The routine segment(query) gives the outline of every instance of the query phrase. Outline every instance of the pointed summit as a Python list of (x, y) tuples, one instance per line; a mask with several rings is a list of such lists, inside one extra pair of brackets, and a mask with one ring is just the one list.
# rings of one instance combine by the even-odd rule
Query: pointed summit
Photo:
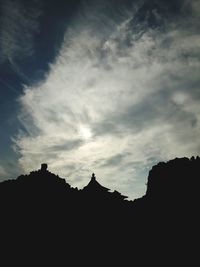
[(93, 173), (91, 178), (91, 182), (92, 180), (95, 181), (96, 181), (96, 178), (94, 173)]
[(87, 186), (86, 185), (83, 189), (83, 191), (85, 191), (93, 193), (107, 193), (110, 189), (107, 188), (103, 186), (99, 183), (97, 181), (94, 173), (93, 173), (90, 181)]

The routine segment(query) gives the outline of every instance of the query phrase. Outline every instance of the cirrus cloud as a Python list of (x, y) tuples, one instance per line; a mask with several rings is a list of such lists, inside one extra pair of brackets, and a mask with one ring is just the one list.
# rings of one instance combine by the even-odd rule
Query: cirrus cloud
[[(71, 184), (80, 188), (86, 184), (91, 173), (95, 171), (100, 182), (109, 187), (118, 190), (133, 199), (145, 193), (145, 185), (148, 169), (153, 164), (160, 160), (166, 160), (177, 156), (189, 156), (198, 154), (200, 150), (199, 136), (200, 124), (199, 86), (200, 82), (199, 74), (200, 64), (198, 58), (200, 54), (200, 38), (198, 34), (186, 27), (182, 28), (173, 21), (162, 27), (148, 27), (145, 23), (143, 28), (139, 30), (135, 21), (136, 9), (120, 15), (120, 19), (111, 21), (109, 17), (103, 16), (103, 28), (98, 28), (102, 23), (101, 15), (94, 20), (96, 13), (94, 11), (78, 17), (67, 31), (61, 48), (45, 79), (38, 84), (24, 87), (24, 93), (19, 100), (21, 107), (19, 117), (26, 131), (20, 133), (15, 140), (16, 149), (20, 154), (19, 164), (25, 170), (30, 170), (38, 167), (41, 162), (48, 162), (51, 170), (67, 178)], [(161, 20), (158, 12), (154, 10), (155, 19)]]

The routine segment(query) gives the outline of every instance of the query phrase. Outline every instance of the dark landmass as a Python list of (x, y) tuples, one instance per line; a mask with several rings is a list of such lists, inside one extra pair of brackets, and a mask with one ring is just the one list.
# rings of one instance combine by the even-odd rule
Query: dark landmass
[(113, 192), (99, 184), (93, 173), (89, 183), (82, 189), (73, 188), (63, 179), (47, 170), (47, 165), (43, 163), (40, 170), (32, 172), (28, 175), (21, 175), (15, 180), (10, 180), (0, 183), (1, 233), (2, 255), (9, 255), (6, 259), (7, 263), (14, 265), (21, 264), (43, 266), (53, 265), (58, 266), (62, 264), (67, 266), (88, 265), (110, 265), (123, 264), (124, 267), (128, 261), (132, 265), (152, 264), (161, 266), (165, 265), (190, 264), (194, 261), (197, 247), (199, 227), (199, 197), (200, 157), (181, 158), (159, 163), (150, 170), (148, 178), (146, 195), (133, 201), (128, 200), (117, 191)]

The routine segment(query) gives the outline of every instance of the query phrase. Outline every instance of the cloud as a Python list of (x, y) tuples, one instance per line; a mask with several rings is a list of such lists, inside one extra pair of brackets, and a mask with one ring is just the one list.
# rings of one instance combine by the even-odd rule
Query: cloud
[(7, 176), (6, 172), (3, 166), (0, 166), (0, 177), (4, 177)]
[[(16, 149), (20, 154), (19, 164), (26, 171), (37, 168), (41, 162), (48, 162), (51, 170), (67, 178), (75, 186), (82, 187), (87, 183), (91, 172), (95, 171), (100, 182), (106, 186), (119, 191), (133, 198), (138, 197), (145, 193), (145, 186), (148, 170), (156, 161), (167, 160), (174, 157), (189, 156), (198, 154), (200, 150), (199, 136), (200, 124), (199, 86), (200, 82), (199, 74), (200, 64), (196, 57), (200, 52), (200, 38), (197, 32), (191, 31), (189, 26), (183, 28), (172, 20), (165, 24), (154, 28), (146, 26), (138, 32), (137, 24), (134, 24), (136, 13), (133, 7), (133, 12), (129, 11), (120, 15), (119, 19), (111, 20), (110, 16), (104, 14), (103, 18), (92, 9), (87, 13), (76, 18), (67, 31), (61, 48), (54, 63), (50, 65), (50, 70), (44, 81), (37, 85), (24, 87), (24, 93), (19, 100), (21, 107), (19, 117), (27, 133), (21, 132), (15, 140)], [(103, 27), (99, 28), (103, 20)]]
[(18, 69), (16, 64), (16, 60), (21, 60), (25, 57), (31, 56), (34, 52), (34, 35), (39, 31), (39, 27), (38, 18), (41, 14), (41, 10), (39, 6), (38, 1), (35, 1), (35, 5), (27, 5), (22, 1), (18, 0), (14, 1), (10, 0), (6, 0), (1, 3), (1, 7), (2, 9), (1, 13), (0, 26), (0, 63), (4, 62), (6, 60), (10, 61), (10, 62), (17, 71)]
[(18, 167), (15, 163), (15, 159), (13, 158), (4, 157), (4, 159), (0, 159), (0, 181), (4, 181), (3, 180), (16, 178), (16, 174), (19, 173), (17, 174), (23, 173), (23, 169), (21, 169), (19, 165)]

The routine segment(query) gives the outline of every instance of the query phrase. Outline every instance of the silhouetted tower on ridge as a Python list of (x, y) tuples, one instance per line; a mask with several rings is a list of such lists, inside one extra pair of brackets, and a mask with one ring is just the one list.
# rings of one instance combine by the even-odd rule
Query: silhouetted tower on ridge
[(41, 170), (42, 172), (46, 172), (48, 167), (49, 166), (45, 163), (42, 163), (41, 166)]

